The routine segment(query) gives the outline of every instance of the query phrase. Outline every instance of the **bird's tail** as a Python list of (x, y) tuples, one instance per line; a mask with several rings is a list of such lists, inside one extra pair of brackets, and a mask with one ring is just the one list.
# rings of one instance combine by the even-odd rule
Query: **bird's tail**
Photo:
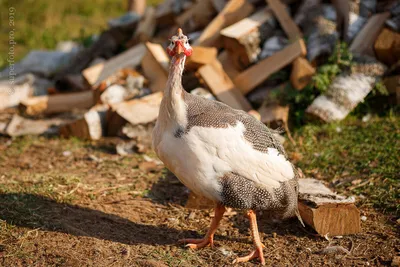
[[(296, 189), (297, 189), (296, 195), (298, 196), (299, 192), (299, 188), (298, 179), (303, 178), (305, 178), (304, 174), (300, 168), (296, 168), (293, 164), (293, 170), (294, 170), (297, 183), (297, 185)], [(298, 219), (302, 225), (304, 228), (305, 226), (305, 225), (300, 215), (300, 213), (298, 207), (298, 202), (299, 200), (297, 198), (297, 205), (295, 209), (295, 213)]]
[(298, 207), (295, 212), (296, 215), (298, 219), (302, 225), (304, 228), (305, 226), (305, 225), (300, 215), (300, 213), (298, 209)]

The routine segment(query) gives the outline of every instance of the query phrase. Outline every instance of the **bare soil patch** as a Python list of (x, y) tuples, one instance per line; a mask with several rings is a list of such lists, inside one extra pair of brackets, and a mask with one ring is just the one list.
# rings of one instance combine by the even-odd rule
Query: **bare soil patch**
[[(114, 146), (117, 140), (109, 139), (99, 142), (85, 142), (74, 139), (69, 140), (40, 137), (25, 137), (11, 141), (0, 136), (0, 266), (230, 266), (236, 256), (247, 254), (252, 247), (248, 229), (248, 223), (243, 214), (225, 216), (216, 236), (216, 247), (191, 252), (175, 242), (181, 237), (201, 237), (206, 231), (213, 212), (206, 210), (190, 210), (183, 208), (189, 191), (160, 164), (149, 173), (139, 166), (154, 155), (138, 155), (127, 157), (121, 157), (115, 154)], [(266, 214), (259, 214), (259, 225), (265, 248), (266, 265), (275, 266), (388, 266), (400, 249), (400, 242), (395, 219), (369, 207), (362, 207), (361, 212), (367, 219), (362, 222), (362, 233), (329, 240), (315, 235), (311, 228), (303, 228), (297, 220), (271, 221)], [(327, 246), (340, 246), (350, 251), (349, 255), (340, 250), (330, 254)], [(258, 265), (257, 260), (240, 265), (247, 266)]]

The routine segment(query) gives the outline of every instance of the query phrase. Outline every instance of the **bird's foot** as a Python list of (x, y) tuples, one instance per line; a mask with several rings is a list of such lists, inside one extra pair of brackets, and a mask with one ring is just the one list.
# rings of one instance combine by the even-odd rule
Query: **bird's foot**
[(263, 255), (263, 247), (261, 246), (259, 247), (256, 248), (256, 249), (246, 256), (242, 257), (239, 257), (232, 262), (233, 264), (242, 262), (246, 262), (251, 260), (255, 258), (259, 258), (261, 263), (261, 265), (265, 265), (265, 259)]
[(214, 246), (214, 243), (212, 238), (203, 237), (205, 238), (201, 239), (182, 239), (177, 242), (186, 244), (185, 247), (187, 247), (191, 249), (198, 249), (203, 248), (209, 245), (212, 247)]

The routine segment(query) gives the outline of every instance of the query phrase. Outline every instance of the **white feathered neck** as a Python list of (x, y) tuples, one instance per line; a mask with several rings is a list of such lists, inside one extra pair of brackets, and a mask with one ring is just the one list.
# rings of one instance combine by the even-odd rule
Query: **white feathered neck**
[(171, 61), (167, 83), (164, 91), (164, 95), (161, 106), (159, 118), (162, 122), (167, 124), (165, 128), (176, 128), (180, 127), (185, 128), (187, 124), (186, 110), (187, 106), (183, 99), (184, 90), (182, 86), (182, 74), (183, 74), (186, 57), (184, 54), (180, 54), (173, 57)]

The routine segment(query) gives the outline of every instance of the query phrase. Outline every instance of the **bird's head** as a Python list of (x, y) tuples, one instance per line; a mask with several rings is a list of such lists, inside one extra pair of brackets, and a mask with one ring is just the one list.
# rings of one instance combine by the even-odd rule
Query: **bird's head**
[(179, 28), (178, 31), (177, 35), (172, 36), (170, 40), (171, 41), (168, 47), (167, 48), (167, 53), (172, 57), (177, 55), (179, 56), (183, 53), (186, 57), (191, 55), (193, 50), (189, 43), (189, 40), (187, 36), (183, 34), (182, 29)]

